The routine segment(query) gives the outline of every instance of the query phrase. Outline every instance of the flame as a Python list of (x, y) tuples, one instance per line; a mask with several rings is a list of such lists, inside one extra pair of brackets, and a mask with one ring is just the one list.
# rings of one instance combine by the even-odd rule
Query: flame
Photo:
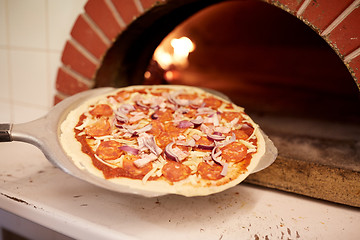
[(170, 45), (172, 49), (162, 44), (155, 50), (153, 59), (156, 60), (161, 67), (166, 70), (167, 69), (172, 65), (178, 68), (183, 68), (187, 66), (188, 64), (188, 57), (189, 53), (194, 51), (195, 49), (195, 45), (189, 38), (185, 37), (180, 37), (182, 38), (174, 38), (170, 41)]
[(176, 65), (176, 63), (182, 65), (185, 63), (188, 63), (187, 59), (190, 52), (194, 51), (195, 47), (195, 46), (192, 41), (189, 38), (185, 37), (181, 37), (183, 38), (176, 39), (172, 39), (171, 42), (171, 46), (173, 47), (174, 51), (173, 60)]
[(171, 64), (172, 62), (172, 58), (171, 54), (166, 52), (165, 48), (163, 46), (159, 46), (155, 51), (153, 57), (163, 69), (167, 69)]

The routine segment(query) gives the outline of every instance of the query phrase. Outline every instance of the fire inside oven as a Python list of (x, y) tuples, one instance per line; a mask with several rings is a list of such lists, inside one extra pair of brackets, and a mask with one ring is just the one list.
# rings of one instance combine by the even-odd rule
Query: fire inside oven
[(166, 4), (155, 7), (134, 21), (116, 40), (106, 54), (95, 78), (97, 87), (108, 86), (118, 87), (139, 84), (180, 84), (211, 88), (226, 94), (233, 102), (243, 107), (269, 136), (273, 140), (279, 151), (279, 157), (271, 167), (248, 178), (247, 182), (354, 206), (360, 206), (360, 135), (360, 111), (359, 90), (354, 80), (341, 60), (325, 41), (308, 26), (293, 16), (278, 8), (264, 2), (250, 1), (193, 1), (170, 1)]

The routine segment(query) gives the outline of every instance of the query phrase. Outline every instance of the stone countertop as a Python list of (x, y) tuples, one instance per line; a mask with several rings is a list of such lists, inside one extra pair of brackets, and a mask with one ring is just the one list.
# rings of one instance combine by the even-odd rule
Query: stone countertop
[(33, 146), (25, 143), (12, 142), (0, 144), (1, 159), (0, 164), (0, 208), (73, 238), (80, 239), (148, 239), (154, 238), (161, 239), (318, 239), (357, 239), (360, 235), (360, 229), (357, 225), (360, 221), (360, 209), (340, 205), (243, 183), (224, 192), (204, 197), (197, 197), (189, 198), (171, 195), (154, 198), (147, 198), (113, 192), (90, 185), (64, 173), (50, 164), (39, 150)]

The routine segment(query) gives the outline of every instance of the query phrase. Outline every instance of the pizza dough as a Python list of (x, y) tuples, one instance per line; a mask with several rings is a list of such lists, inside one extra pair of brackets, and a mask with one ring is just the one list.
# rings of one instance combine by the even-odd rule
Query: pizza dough
[(225, 190), (236, 185), (242, 181), (254, 170), (265, 151), (265, 145), (264, 138), (259, 128), (244, 111), (244, 109), (228, 101), (200, 88), (175, 85), (155, 85), (147, 86), (141, 85), (116, 89), (112, 92), (89, 99), (72, 111), (68, 115), (61, 125), (61, 133), (60, 140), (64, 150), (73, 161), (77, 167), (98, 177), (114, 183), (130, 187), (136, 190), (144, 189), (163, 194), (177, 194), (187, 196), (198, 196), (207, 195)]

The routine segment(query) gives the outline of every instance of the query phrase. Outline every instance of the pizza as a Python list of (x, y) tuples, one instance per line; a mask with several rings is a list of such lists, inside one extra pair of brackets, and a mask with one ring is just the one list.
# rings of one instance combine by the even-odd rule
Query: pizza
[(78, 168), (117, 184), (129, 186), (133, 189), (140, 190), (144, 189), (162, 194), (177, 194), (187, 196), (196, 196), (207, 195), (225, 190), (236, 185), (245, 179), (254, 169), (265, 152), (264, 138), (257, 124), (245, 113), (243, 108), (236, 105), (231, 102), (208, 91), (195, 87), (175, 85), (142, 85), (115, 89), (110, 92), (87, 100), (69, 113), (61, 125), (61, 134), (60, 139), (62, 147)]

